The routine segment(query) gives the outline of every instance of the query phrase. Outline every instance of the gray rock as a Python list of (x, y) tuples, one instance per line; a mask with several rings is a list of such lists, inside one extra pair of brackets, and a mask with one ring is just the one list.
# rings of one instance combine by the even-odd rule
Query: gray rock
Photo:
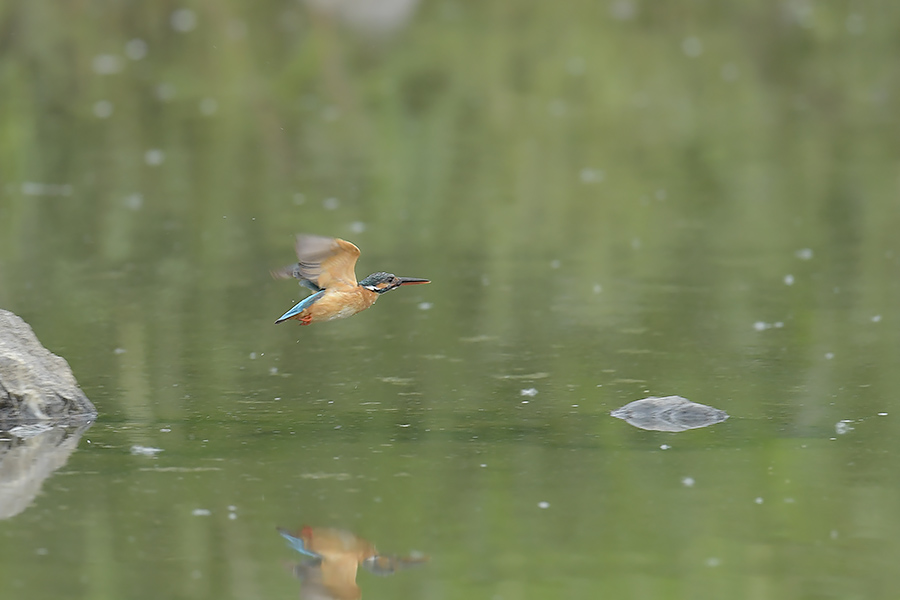
[(690, 429), (705, 427), (726, 420), (729, 416), (726, 412), (712, 407), (690, 401), (680, 396), (669, 396), (667, 397), (651, 397), (634, 401), (622, 407), (611, 412), (611, 416), (622, 419), (636, 427), (647, 430), (671, 432), (678, 432)]
[(54, 421), (91, 420), (97, 416), (96, 409), (79, 387), (67, 362), (42, 346), (27, 323), (13, 313), (0, 309), (0, 429), (8, 429), (19, 424), (37, 421)]

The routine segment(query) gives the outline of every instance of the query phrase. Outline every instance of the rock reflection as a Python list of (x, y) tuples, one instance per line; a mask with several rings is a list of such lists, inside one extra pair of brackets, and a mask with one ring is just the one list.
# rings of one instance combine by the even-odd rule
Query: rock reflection
[(668, 396), (666, 397), (650, 397), (632, 402), (611, 412), (611, 416), (622, 419), (634, 426), (646, 430), (670, 432), (677, 432), (704, 427), (724, 421), (730, 416), (726, 412), (712, 407), (690, 401), (680, 396)]
[(77, 427), (54, 427), (43, 423), (19, 426), (7, 431), (0, 432), (0, 519), (6, 519), (21, 513), (29, 506), (40, 491), (43, 481), (67, 462), (68, 457), (75, 449), (81, 436), (91, 424), (83, 424)]
[(372, 543), (344, 530), (304, 526), (295, 535), (279, 527), (278, 532), (287, 540), (290, 546), (305, 557), (303, 561), (293, 567), (293, 573), (302, 582), (300, 598), (311, 600), (355, 600), (361, 598), (361, 591), (356, 582), (356, 575), (359, 566), (376, 575), (386, 576), (403, 569), (419, 565), (429, 561), (427, 556), (415, 554), (405, 557), (379, 554)]

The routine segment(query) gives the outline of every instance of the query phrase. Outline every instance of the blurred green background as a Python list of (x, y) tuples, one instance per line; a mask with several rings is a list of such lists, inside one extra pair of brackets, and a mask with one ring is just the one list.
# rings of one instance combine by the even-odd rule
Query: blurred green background
[[(900, 559), (898, 416), (900, 289), (900, 6), (882, 2), (537, 1), (293, 0), (168, 2), (8, 0), (0, 4), (0, 304), (26, 319), (48, 349), (65, 357), (102, 416), (28, 509), (0, 523), (0, 575), (10, 593), (29, 598), (294, 598), (298, 587), (283, 564), (295, 560), (274, 527), (335, 526), (351, 529), (389, 552), (424, 551), (431, 564), (384, 580), (360, 573), (363, 597), (372, 598), (893, 598), (900, 581), (891, 567)], [(269, 270), (291, 263), (296, 231), (341, 236), (362, 248), (358, 276), (381, 270), (432, 279), (432, 285), (401, 289), (353, 319), (304, 328), (272, 322), (305, 294), (293, 282), (271, 280)], [(676, 394), (726, 410), (732, 419), (706, 430), (669, 434), (638, 431), (607, 414), (624, 403), (649, 395)], [(131, 455), (134, 444), (162, 448), (155, 457)]]

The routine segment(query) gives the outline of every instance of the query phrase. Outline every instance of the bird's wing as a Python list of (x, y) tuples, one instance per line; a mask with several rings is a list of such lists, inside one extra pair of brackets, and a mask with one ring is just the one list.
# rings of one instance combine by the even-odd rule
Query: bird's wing
[(283, 315), (275, 321), (276, 324), (285, 321), (298, 314), (316, 302), (324, 295), (325, 291), (322, 290), (308, 296), (299, 302)]
[(357, 285), (355, 274), (355, 265), (360, 253), (359, 249), (353, 244), (342, 239), (309, 235), (298, 235), (295, 247), (299, 262), (295, 271), (301, 278), (308, 280), (321, 289), (332, 287), (352, 287)]

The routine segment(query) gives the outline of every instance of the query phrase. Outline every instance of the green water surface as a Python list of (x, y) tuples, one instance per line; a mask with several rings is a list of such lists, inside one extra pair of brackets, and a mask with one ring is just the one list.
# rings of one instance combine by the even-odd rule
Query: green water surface
[[(359, 570), (363, 598), (489, 599), (576, 598), (806, 600), (896, 598), (900, 584), (900, 368), (900, 6), (885, 2), (571, 0), (384, 1), (376, 15), (353, 13), (354, 2), (161, 2), (11, 0), (0, 4), (0, 306), (24, 317), (47, 348), (65, 358), (101, 415), (23, 510), (0, 522), (0, 583), (11, 599), (294, 599), (304, 588), (289, 571), (302, 557), (287, 546), (275, 527), (341, 527), (371, 541), (384, 553), (428, 555), (428, 564), (384, 578)], [(433, 281), (387, 294), (373, 308), (350, 319), (306, 327), (272, 322), (307, 292), (268, 273), (291, 262), (296, 231), (340, 236), (362, 248), (357, 276), (383, 270)], [(638, 398), (673, 394), (727, 411), (731, 419), (708, 428), (675, 433), (642, 431), (608, 414)], [(135, 445), (162, 451), (135, 455)]]

